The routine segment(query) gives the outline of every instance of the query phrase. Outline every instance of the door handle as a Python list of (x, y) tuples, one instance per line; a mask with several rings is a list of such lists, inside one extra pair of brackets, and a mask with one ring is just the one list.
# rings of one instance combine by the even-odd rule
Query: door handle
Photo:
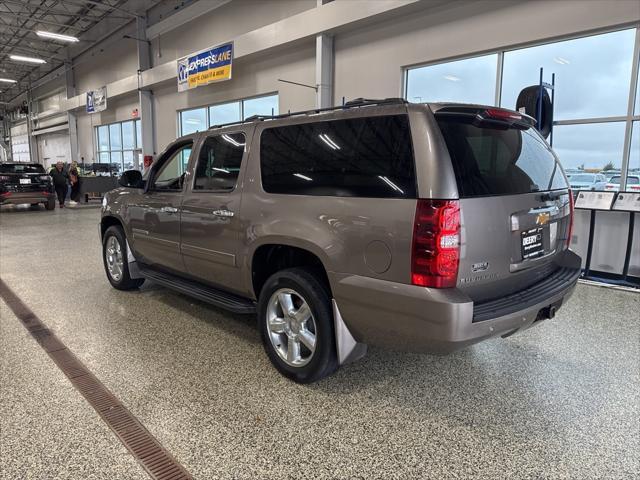
[(178, 209), (174, 207), (162, 207), (160, 210), (161, 212), (170, 214), (177, 213), (178, 211)]
[(211, 213), (215, 216), (224, 217), (232, 217), (234, 216), (234, 212), (225, 209), (223, 210), (215, 210)]

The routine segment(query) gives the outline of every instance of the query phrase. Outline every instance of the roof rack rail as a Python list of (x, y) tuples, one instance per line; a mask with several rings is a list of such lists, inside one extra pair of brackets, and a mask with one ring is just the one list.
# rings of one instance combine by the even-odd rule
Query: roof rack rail
[(302, 115), (310, 115), (332, 111), (343, 110), (368, 106), (396, 104), (403, 105), (410, 103), (406, 100), (401, 98), (369, 99), (361, 97), (345, 102), (344, 105), (303, 111), (292, 112), (276, 115), (254, 115), (243, 120), (224, 124), (212, 125), (209, 130), (233, 125), (237, 125), (259, 121), (279, 119)]

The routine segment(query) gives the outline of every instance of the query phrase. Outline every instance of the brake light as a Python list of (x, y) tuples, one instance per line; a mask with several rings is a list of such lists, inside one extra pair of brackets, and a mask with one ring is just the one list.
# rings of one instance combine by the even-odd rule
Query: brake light
[(460, 253), (460, 209), (458, 200), (425, 200), (419, 199), (417, 203), (412, 244), (412, 258), (411, 281), (413, 285), (437, 288), (449, 288), (456, 286)]
[(522, 120), (522, 116), (519, 113), (508, 110), (502, 109), (492, 108), (484, 111), (483, 117), (490, 118), (499, 120), (503, 120), (518, 121)]
[(570, 212), (568, 229), (567, 231), (566, 248), (570, 247), (571, 240), (573, 228), (574, 216), (574, 198), (573, 193), (571, 189), (569, 189), (569, 204)]
[(7, 197), (11, 195), (11, 192), (7, 192), (9, 191), (1, 193), (0, 192), (0, 196), (5, 197)]

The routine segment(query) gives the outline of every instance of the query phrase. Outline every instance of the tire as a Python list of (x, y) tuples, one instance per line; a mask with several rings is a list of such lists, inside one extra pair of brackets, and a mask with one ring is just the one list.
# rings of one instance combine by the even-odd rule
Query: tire
[(55, 209), (56, 202), (55, 198), (50, 198), (45, 204), (45, 206), (46, 210), (50, 210), (50, 211)]
[[(135, 279), (131, 278), (128, 266), (128, 262), (125, 236), (121, 227), (117, 226), (111, 226), (106, 231), (103, 237), (103, 261), (107, 277), (112, 286), (119, 290), (132, 290), (138, 288), (144, 283), (144, 279)], [(113, 274), (110, 265), (117, 264), (120, 268), (114, 267)], [(115, 274), (119, 271), (119, 275)]]
[[(308, 270), (301, 268), (291, 268), (274, 273), (266, 282), (260, 293), (258, 305), (258, 324), (264, 347), (267, 355), (274, 366), (284, 376), (298, 383), (312, 383), (329, 375), (338, 369), (333, 318), (330, 295), (327, 288)], [(292, 312), (301, 312), (305, 311), (301, 302), (305, 302), (311, 312), (302, 329), (299, 320), (288, 319), (281, 305), (281, 295), (290, 296), (293, 308)], [(313, 351), (307, 346), (310, 342), (310, 332), (315, 337)], [(295, 349), (296, 342), (300, 359), (296, 363)], [(299, 338), (293, 341), (294, 346), (289, 349), (292, 338)], [(282, 331), (278, 332), (280, 323), (283, 323)]]
[[(537, 114), (539, 91), (540, 87), (537, 85), (524, 88), (518, 96), (516, 103), (516, 111), (525, 108), (523, 112), (537, 120)], [(541, 120), (540, 125), (536, 126), (541, 135), (546, 139), (550, 135), (553, 121), (553, 106), (550, 97), (546, 88), (543, 87)]]

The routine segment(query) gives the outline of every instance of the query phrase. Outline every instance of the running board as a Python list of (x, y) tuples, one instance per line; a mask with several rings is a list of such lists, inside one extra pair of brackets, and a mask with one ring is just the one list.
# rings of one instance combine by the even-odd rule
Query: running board
[(171, 289), (205, 302), (235, 313), (242, 314), (256, 314), (256, 304), (252, 301), (239, 296), (192, 281), (154, 270), (139, 265), (141, 275), (145, 278)]

